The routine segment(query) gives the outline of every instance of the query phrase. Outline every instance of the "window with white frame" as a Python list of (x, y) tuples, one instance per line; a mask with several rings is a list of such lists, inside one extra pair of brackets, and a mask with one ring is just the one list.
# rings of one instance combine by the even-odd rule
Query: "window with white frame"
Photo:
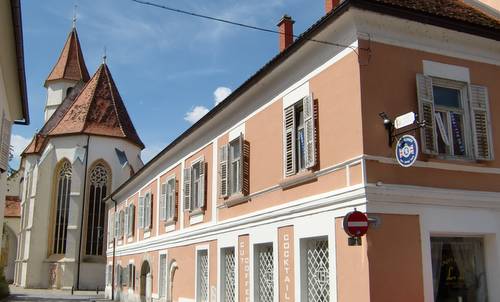
[(119, 283), (123, 286), (129, 286), (129, 267), (128, 265), (121, 268), (121, 275), (120, 279), (121, 283)]
[(119, 214), (118, 231), (118, 238), (121, 239), (123, 238), (124, 232), (124, 227), (125, 215), (124, 210), (120, 210)]
[(206, 180), (205, 161), (202, 159), (195, 162), (189, 167), (184, 169), (184, 177), (183, 181), (184, 189), (184, 210), (188, 210), (191, 211), (199, 209), (204, 209), (206, 196), (205, 192)]
[(223, 302), (232, 302), (236, 301), (236, 291), (235, 286), (236, 282), (235, 273), (235, 254), (234, 247), (227, 248), (221, 249), (221, 298)]
[(455, 301), (467, 301), (484, 302), (488, 301), (487, 286), (487, 281), (485, 267), (483, 238), (475, 237), (431, 237), (431, 250), (434, 296), (434, 301), (438, 302)]
[(166, 182), (161, 185), (161, 190), (160, 213), (160, 220), (164, 220), (167, 222), (171, 222), (177, 220), (177, 184), (175, 176), (171, 176)]
[(209, 267), (208, 254), (208, 250), (204, 249), (205, 250), (197, 250), (197, 265), (196, 288), (196, 292), (197, 302), (207, 302), (209, 295)]
[(330, 301), (330, 276), (329, 261), (328, 240), (325, 236), (318, 238), (301, 239), (301, 270), (300, 274), (301, 278), (301, 301), (312, 302), (321, 302)]
[(221, 197), (227, 197), (233, 195), (247, 195), (249, 190), (248, 189), (249, 175), (248, 167), (249, 149), (243, 137), (243, 132), (239, 136), (221, 147), (219, 151), (219, 193)]
[(152, 200), (153, 198), (151, 193), (147, 192), (144, 197), (139, 197), (139, 227), (145, 230), (149, 230), (151, 228), (152, 216)]
[(7, 119), (4, 111), (1, 122), (0, 137), (0, 171), (3, 172), (8, 170), (8, 164), (10, 156), (11, 146), (10, 147), (11, 136), (12, 122)]
[(493, 148), (491, 130), (490, 113), (487, 88), (483, 86), (473, 85), (463, 82), (417, 74), (417, 87), (420, 117), (425, 120), (425, 127), (421, 129), (422, 149), (423, 153), (443, 156), (447, 158), (493, 160)]
[(285, 176), (290, 176), (307, 169), (313, 168), (316, 164), (316, 133), (314, 107), (312, 96), (307, 96), (298, 102), (284, 109), (284, 158)]
[(167, 256), (166, 254), (162, 254), (160, 255), (159, 266), (160, 266), (159, 271), (159, 294), (160, 298), (166, 297), (167, 275)]
[(129, 276), (128, 284), (129, 288), (134, 289), (135, 289), (135, 265), (133, 263), (129, 263), (128, 266), (128, 272), (129, 270), (128, 278)]

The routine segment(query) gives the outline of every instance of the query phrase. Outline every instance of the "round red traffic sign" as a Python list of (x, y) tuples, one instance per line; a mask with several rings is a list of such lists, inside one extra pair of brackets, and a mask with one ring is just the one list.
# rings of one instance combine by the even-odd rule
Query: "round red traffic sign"
[(347, 234), (352, 237), (360, 237), (366, 234), (368, 229), (368, 220), (367, 215), (363, 213), (355, 210), (356, 211), (349, 212), (344, 218), (343, 223), (344, 229)]

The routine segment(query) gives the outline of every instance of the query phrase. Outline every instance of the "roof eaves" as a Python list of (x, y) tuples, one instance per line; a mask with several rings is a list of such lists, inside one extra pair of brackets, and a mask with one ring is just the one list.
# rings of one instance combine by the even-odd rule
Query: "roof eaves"
[(18, 72), (18, 77), (20, 89), (20, 93), (22, 106), (22, 113), (25, 120), (17, 120), (13, 122), (16, 124), (29, 125), (30, 121), (29, 112), (27, 91), (25, 71), (24, 54), (23, 34), (22, 27), (22, 22), (21, 7), (20, 0), (11, 0), (12, 19), (14, 28), (14, 33), (16, 48), (16, 53)]

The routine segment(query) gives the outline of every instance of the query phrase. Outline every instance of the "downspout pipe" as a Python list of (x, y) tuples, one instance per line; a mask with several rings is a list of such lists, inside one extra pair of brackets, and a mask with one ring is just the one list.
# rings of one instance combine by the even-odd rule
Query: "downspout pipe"
[(85, 211), (87, 184), (88, 165), (89, 145), (90, 139), (90, 135), (87, 135), (87, 142), (85, 147), (84, 148), (86, 149), (84, 169), (84, 181), (83, 185), (82, 204), (80, 231), (79, 241), (80, 241), (78, 252), (77, 278), (77, 285), (76, 287), (78, 291), (80, 288), (80, 277), (81, 263), (82, 243), (84, 242), (82, 237), (83, 235), (84, 215)]
[[(116, 235), (115, 237), (114, 233), (109, 236), (113, 236), (113, 245), (112, 264), (112, 277), (111, 284), (112, 288), (111, 293), (111, 300), (114, 300), (115, 288), (115, 275), (116, 267), (115, 269), (116, 263), (115, 253), (116, 245)], [(117, 202), (110, 195), (110, 199), (114, 204), (114, 218), (115, 220), (116, 219), (117, 207)], [(114, 220), (111, 222), (112, 223), (114, 223)], [(111, 226), (108, 226), (108, 230), (109, 228)]]

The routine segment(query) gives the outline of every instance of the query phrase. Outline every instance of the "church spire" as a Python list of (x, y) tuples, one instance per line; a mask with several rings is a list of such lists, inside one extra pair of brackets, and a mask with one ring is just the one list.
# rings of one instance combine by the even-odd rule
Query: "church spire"
[(75, 24), (76, 15), (73, 20), (73, 27), (68, 37), (58, 60), (44, 83), (46, 88), (48, 86), (49, 82), (61, 80), (67, 80), (75, 82), (80, 80), (87, 82), (90, 77), (86, 66), (84, 60)]

